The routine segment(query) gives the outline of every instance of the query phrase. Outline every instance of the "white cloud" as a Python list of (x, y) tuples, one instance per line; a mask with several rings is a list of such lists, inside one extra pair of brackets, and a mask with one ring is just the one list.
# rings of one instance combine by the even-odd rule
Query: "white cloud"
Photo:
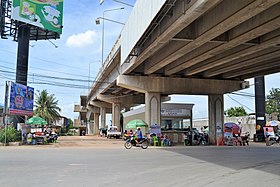
[(85, 33), (81, 33), (75, 34), (69, 37), (68, 38), (66, 42), (66, 46), (69, 47), (77, 47), (81, 48), (86, 47), (94, 43), (94, 37), (97, 36), (96, 32), (94, 31), (86, 31)]

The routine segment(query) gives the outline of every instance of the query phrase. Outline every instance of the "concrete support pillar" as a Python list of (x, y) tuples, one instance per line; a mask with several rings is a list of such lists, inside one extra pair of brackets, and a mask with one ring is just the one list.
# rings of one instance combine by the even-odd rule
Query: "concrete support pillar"
[[(91, 106), (91, 108), (90, 106), (86, 115), (87, 123), (87, 134), (94, 134), (94, 129), (95, 115), (93, 114), (97, 113), (99, 114), (100, 112), (99, 108), (94, 106)], [(99, 121), (99, 118), (98, 119)]]
[(95, 135), (99, 133), (99, 115), (101, 114), (97, 113), (94, 113), (94, 123), (93, 134), (95, 134)]
[(93, 128), (94, 124), (93, 120), (89, 120), (87, 124), (88, 124), (87, 129), (87, 134), (92, 135), (93, 133)]
[(210, 144), (217, 144), (217, 140), (220, 145), (222, 143), (223, 135), (224, 114), (224, 100), (223, 95), (209, 95), (208, 98), (209, 124), (209, 132)]
[(161, 97), (160, 93), (146, 92), (145, 95), (145, 121), (149, 126), (153, 124), (160, 124), (160, 114), (161, 108)]
[(101, 117), (101, 128), (105, 128), (106, 124), (106, 108), (105, 107), (101, 107), (100, 109)]
[(117, 126), (118, 130), (120, 130), (120, 114), (121, 108), (120, 103), (113, 103), (112, 106), (112, 125)]

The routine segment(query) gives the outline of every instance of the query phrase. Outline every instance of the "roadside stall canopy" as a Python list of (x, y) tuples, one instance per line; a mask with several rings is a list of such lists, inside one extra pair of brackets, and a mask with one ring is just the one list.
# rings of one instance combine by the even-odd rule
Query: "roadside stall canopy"
[(241, 132), (241, 127), (238, 125), (232, 122), (227, 122), (229, 123), (225, 123), (224, 126), (224, 133), (227, 134), (237, 134), (241, 133), (240, 130)]
[(136, 120), (132, 120), (127, 123), (126, 128), (133, 128), (144, 127), (148, 127), (148, 126), (144, 121), (139, 119), (134, 119)]
[(36, 116), (33, 117), (27, 120), (27, 124), (30, 125), (46, 125), (47, 123), (43, 118)]

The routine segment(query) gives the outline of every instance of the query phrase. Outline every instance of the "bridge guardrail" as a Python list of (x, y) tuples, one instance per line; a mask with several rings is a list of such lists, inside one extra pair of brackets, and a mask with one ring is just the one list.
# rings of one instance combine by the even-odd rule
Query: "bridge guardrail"
[(91, 97), (93, 88), (97, 86), (101, 79), (104, 73), (104, 72), (108, 67), (111, 63), (114, 57), (120, 46), (120, 42), (121, 36), (120, 34), (110, 52), (104, 62), (102, 62), (102, 64), (96, 77), (90, 88), (88, 96)]

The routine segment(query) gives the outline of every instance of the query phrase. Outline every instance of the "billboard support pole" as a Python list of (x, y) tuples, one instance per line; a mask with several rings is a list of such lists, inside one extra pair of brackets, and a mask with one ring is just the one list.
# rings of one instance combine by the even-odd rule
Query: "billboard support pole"
[(24, 24), (23, 24), (19, 26), (18, 31), (18, 51), (17, 60), (16, 79), (16, 83), (22, 84), (23, 85), (27, 85), (28, 66), (29, 48), (30, 32), (30, 28), (28, 25)]
[[(29, 48), (30, 32), (30, 27), (26, 24), (20, 24), (18, 28), (18, 48), (16, 75), (16, 83), (22, 84), (23, 85), (27, 85), (28, 67)], [(19, 123), (23, 123), (25, 121), (21, 118), (18, 118), (17, 122)]]
[(5, 130), (5, 135), (4, 146), (6, 146), (7, 142), (7, 118), (8, 104), (9, 88), (9, 83), (10, 82), (6, 81), (5, 90), (5, 96), (4, 111), (4, 121), (3, 119)]

